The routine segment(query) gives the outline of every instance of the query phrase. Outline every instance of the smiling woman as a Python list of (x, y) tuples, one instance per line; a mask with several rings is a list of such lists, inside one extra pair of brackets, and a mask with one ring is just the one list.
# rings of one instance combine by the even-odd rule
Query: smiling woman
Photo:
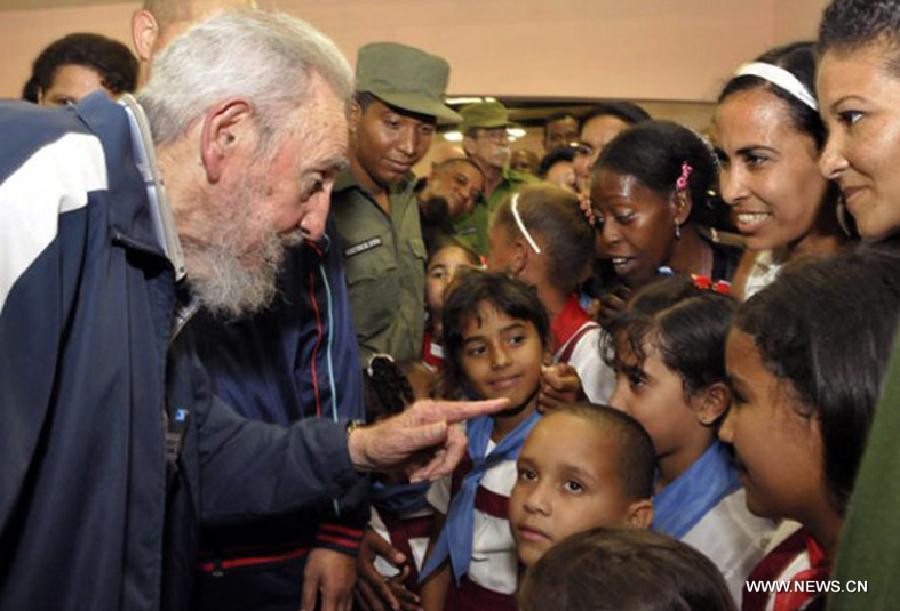
[(723, 199), (732, 207), (737, 228), (746, 238), (748, 247), (735, 278), (736, 296), (747, 298), (771, 281), (782, 264), (799, 254), (828, 254), (836, 251), (846, 238), (838, 223), (836, 208), (838, 193), (835, 185), (820, 175), (818, 165), (827, 132), (817, 111), (813, 82), (815, 55), (813, 42), (799, 42), (767, 51), (752, 63), (741, 66), (721, 92), (714, 120), (716, 151), (720, 161), (720, 186)]
[[(821, 164), (823, 172), (838, 182), (848, 200), (848, 207), (864, 239), (895, 238), (900, 230), (900, 186), (896, 169), (900, 160), (900, 75), (897, 62), (900, 39), (900, 0), (833, 0), (824, 13), (819, 32), (820, 59), (817, 71), (821, 111), (830, 133)], [(869, 596), (840, 593), (830, 596), (829, 608), (841, 611), (870, 610), (873, 598), (886, 602), (900, 599), (900, 583), (896, 578), (900, 566), (900, 540), (897, 536), (900, 496), (893, 487), (886, 488), (884, 483), (898, 481), (897, 434), (899, 412), (896, 408), (900, 381), (898, 350), (895, 345), (891, 368), (881, 386), (882, 392), (843, 532), (836, 567), (836, 579), (867, 579)], [(880, 311), (867, 303), (866, 311)]]
[[(885, 31), (866, 41), (845, 40), (851, 33), (841, 33), (836, 23), (830, 29), (823, 26), (822, 54), (818, 69), (821, 111), (829, 130), (829, 139), (822, 157), (822, 170), (841, 186), (850, 213), (855, 217), (861, 236), (874, 241), (896, 234), (900, 225), (900, 175), (896, 170), (900, 161), (900, 75), (897, 70), (897, 46), (898, 32)], [(900, 10), (895, 3), (889, 3), (894, 11)]]

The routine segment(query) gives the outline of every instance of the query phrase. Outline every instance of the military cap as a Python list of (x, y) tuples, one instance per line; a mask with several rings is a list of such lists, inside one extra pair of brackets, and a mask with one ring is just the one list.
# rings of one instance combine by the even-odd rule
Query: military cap
[(363, 46), (358, 52), (356, 72), (356, 91), (369, 92), (390, 105), (415, 113), (433, 116), (451, 122), (459, 122), (462, 118), (443, 102), (448, 82), (450, 67), (446, 60), (416, 48), (392, 42), (375, 42)]
[(503, 127), (516, 127), (517, 125), (509, 120), (508, 110), (501, 102), (482, 102), (468, 105), (461, 109), (462, 122), (459, 129), (465, 134), (471, 129), (478, 128), (491, 129)]

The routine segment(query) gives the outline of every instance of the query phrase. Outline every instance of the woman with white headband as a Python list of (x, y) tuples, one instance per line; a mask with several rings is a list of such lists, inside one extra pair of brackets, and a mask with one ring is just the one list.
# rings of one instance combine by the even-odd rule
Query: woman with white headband
[(726, 84), (719, 98), (714, 120), (714, 136), (720, 164), (720, 188), (722, 197), (733, 209), (733, 218), (738, 229), (746, 238), (747, 249), (734, 280), (734, 295), (746, 299), (772, 281), (784, 263), (801, 254), (826, 255), (837, 251), (847, 238), (840, 226), (836, 209), (838, 191), (835, 185), (821, 176), (818, 166), (827, 133), (819, 116), (814, 87), (815, 63), (814, 43), (798, 42), (770, 50), (751, 63), (742, 65)]

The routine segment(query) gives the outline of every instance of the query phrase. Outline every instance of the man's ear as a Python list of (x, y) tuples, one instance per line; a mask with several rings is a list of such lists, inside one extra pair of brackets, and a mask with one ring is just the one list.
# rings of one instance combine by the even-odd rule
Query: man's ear
[(159, 24), (151, 12), (145, 9), (141, 9), (134, 12), (132, 19), (132, 35), (133, 45), (140, 61), (149, 62), (152, 56), (155, 43), (159, 35)]
[(727, 385), (723, 382), (715, 382), (695, 393), (691, 398), (690, 402), (697, 418), (704, 426), (713, 426), (721, 417), (729, 406), (731, 396)]
[(351, 134), (355, 134), (358, 130), (361, 122), (363, 118), (364, 112), (358, 102), (355, 99), (350, 101), (349, 112), (349, 130)]
[(255, 138), (257, 134), (253, 131), (249, 131), (255, 114), (253, 106), (245, 99), (237, 98), (223, 101), (209, 109), (203, 119), (200, 137), (200, 148), (201, 160), (206, 172), (208, 182), (213, 185), (220, 180), (227, 161), (239, 146), (256, 146)]
[(651, 527), (654, 513), (652, 501), (649, 499), (642, 499), (629, 505), (627, 512), (626, 527), (631, 528), (646, 529)]

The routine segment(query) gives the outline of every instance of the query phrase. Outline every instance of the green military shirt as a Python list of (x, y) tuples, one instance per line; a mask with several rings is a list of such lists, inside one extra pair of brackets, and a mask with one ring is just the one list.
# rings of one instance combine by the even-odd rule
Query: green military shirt
[(487, 237), (490, 218), (505, 198), (517, 191), (523, 185), (540, 181), (530, 174), (504, 168), (502, 175), (502, 179), (493, 192), (486, 200), (482, 196), (477, 200), (474, 208), (470, 213), (455, 220), (453, 224), (455, 238), (482, 256), (488, 256), (488, 244)]
[[(829, 594), (828, 611), (864, 611), (897, 609), (900, 598), (900, 504), (900, 449), (897, 444), (900, 437), (900, 336), (895, 342), (863, 456), (841, 534), (833, 577), (844, 587), (841, 592)], [(865, 582), (866, 591), (861, 590), (861, 582)]]
[(390, 191), (390, 217), (383, 211), (372, 196), (364, 190), (350, 172), (346, 171), (337, 178), (333, 191), (331, 205), (335, 220), (349, 288), (349, 298), (363, 366), (374, 353), (386, 353), (398, 360), (420, 359), (423, 342), (426, 252), (422, 238), (418, 205), (413, 190), (415, 181), (411, 179)]

